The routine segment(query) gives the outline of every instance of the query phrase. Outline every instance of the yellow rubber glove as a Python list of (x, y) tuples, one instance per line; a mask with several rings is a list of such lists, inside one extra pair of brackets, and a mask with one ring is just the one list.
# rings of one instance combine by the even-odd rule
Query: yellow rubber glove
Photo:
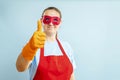
[(46, 41), (46, 36), (44, 32), (42, 32), (42, 27), (41, 22), (39, 19), (38, 21), (37, 25), (38, 23), (37, 27), (37, 31), (35, 31), (29, 42), (26, 44), (22, 51), (22, 55), (25, 59), (29, 61), (33, 60), (34, 57), (38, 48), (43, 48), (44, 47), (45, 39)]

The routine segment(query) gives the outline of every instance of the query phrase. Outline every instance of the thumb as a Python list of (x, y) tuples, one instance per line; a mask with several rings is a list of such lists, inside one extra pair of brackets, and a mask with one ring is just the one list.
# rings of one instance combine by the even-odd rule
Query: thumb
[(40, 31), (41, 33), (42, 29), (42, 25), (41, 20), (38, 20), (37, 25), (37, 31)]

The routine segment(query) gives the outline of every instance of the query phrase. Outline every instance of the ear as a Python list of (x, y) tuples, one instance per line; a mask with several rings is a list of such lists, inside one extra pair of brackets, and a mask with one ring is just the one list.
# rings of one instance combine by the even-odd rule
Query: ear
[(60, 24), (61, 26), (62, 20), (61, 18), (59, 26)]

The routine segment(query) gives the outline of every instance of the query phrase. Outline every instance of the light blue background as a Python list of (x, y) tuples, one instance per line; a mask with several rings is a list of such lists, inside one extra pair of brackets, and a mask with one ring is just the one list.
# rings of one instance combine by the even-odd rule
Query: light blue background
[(82, 1), (72, 0), (68, 1), (60, 0), (26, 0), (18, 1), (10, 0), (12, 1), (2, 0), (4, 1), (0, 1), (0, 80), (28, 80), (29, 76), (28, 71), (22, 72), (24, 73), (17, 72), (15, 65), (17, 57), (19, 54), (22, 48), (29, 39), (33, 33), (36, 29), (36, 23), (39, 18), (40, 18), (42, 10), (49, 6), (55, 6), (59, 8), (62, 12), (63, 17), (62, 20), (62, 24), (59, 32), (59, 36), (65, 40), (69, 41), (74, 51), (74, 55), (76, 62), (77, 67), (75, 71), (75, 74), (76, 80), (120, 80), (120, 1), (113, 1), (115, 0), (107, 1), (94, 0), (86, 1)]

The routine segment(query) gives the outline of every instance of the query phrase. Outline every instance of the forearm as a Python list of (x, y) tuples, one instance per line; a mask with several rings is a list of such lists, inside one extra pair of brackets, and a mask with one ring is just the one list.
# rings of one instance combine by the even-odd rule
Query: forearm
[(17, 70), (21, 72), (26, 70), (26, 68), (27, 70), (31, 62), (34, 58), (35, 54), (36, 56), (36, 50), (37, 52), (38, 48), (43, 48), (44, 46), (44, 44), (46, 39), (46, 35), (43, 31), (42, 33), (42, 27), (41, 22), (42, 21), (38, 20), (38, 25), (37, 29), (33, 34), (30, 40), (29, 41), (23, 48), (20, 55), (18, 57), (16, 62), (16, 66)]
[(75, 77), (73, 72), (70, 79), (71, 80), (75, 80)]
[(32, 60), (33, 60), (36, 53), (36, 50), (32, 49), (31, 50), (30, 43), (27, 43), (23, 48), (20, 55), (18, 57), (16, 63), (16, 67), (19, 72), (22, 72), (26, 70), (26, 68), (27, 70), (29, 66)]
[(17, 59), (16, 63), (16, 67), (19, 72), (22, 72), (28, 69), (28, 68), (30, 64), (32, 62), (25, 59), (24, 58), (22, 55), (23, 54), (20, 54)]

